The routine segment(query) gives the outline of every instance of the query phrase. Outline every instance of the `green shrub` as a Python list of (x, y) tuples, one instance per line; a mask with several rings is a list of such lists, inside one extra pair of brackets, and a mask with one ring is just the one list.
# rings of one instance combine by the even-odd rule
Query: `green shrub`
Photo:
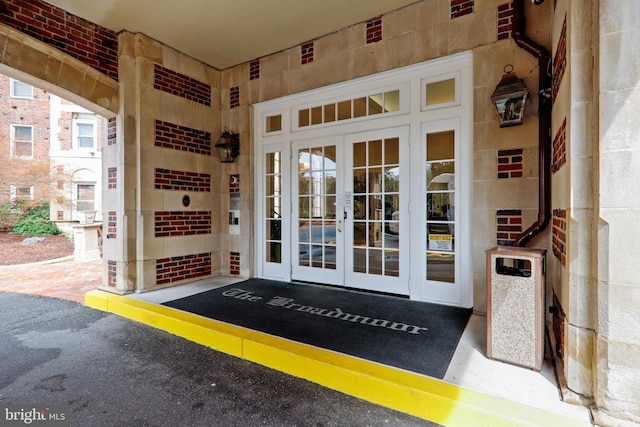
[(49, 203), (42, 203), (36, 205), (27, 207), (24, 212), (21, 218), (17, 220), (13, 228), (12, 232), (16, 234), (25, 235), (54, 235), (61, 234), (61, 232), (56, 225), (49, 220)]
[(12, 207), (10, 202), (0, 203), (0, 231), (11, 230), (17, 220), (19, 215)]

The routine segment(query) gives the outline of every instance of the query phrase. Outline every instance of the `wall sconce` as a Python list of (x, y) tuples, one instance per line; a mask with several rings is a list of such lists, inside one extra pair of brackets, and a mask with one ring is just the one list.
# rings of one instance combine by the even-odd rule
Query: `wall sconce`
[(524, 112), (524, 108), (529, 90), (513, 71), (515, 69), (510, 63), (504, 67), (504, 73), (500, 81), (492, 95), (491, 99), (496, 109), (499, 119), (501, 128), (522, 124)]
[(239, 154), (239, 134), (235, 134), (232, 132), (228, 131), (226, 127), (225, 127), (223, 132), (217, 143), (215, 145), (219, 158), (222, 163), (233, 163)]

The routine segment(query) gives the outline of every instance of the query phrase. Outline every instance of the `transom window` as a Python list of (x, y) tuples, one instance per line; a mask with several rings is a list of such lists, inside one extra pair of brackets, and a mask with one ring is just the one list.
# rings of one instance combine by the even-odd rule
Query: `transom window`
[(393, 90), (334, 102), (298, 109), (298, 127), (300, 128), (358, 118), (378, 115), (400, 111), (400, 90)]

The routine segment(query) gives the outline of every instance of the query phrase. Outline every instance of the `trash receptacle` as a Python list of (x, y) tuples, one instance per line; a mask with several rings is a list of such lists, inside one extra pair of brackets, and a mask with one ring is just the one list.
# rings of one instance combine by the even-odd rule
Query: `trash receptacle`
[(487, 268), (487, 357), (527, 367), (537, 371), (541, 370), (544, 358), (545, 257), (546, 249), (517, 248), (504, 246), (499, 246), (486, 251)]

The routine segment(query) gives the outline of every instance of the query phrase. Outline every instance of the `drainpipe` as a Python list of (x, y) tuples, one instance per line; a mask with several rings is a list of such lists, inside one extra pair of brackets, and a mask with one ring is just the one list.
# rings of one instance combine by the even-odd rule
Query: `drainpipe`
[(538, 219), (514, 241), (513, 247), (523, 247), (534, 237), (546, 228), (551, 218), (551, 134), (551, 106), (550, 77), (547, 69), (550, 63), (550, 54), (546, 49), (528, 38), (525, 33), (524, 0), (513, 0), (514, 15), (512, 20), (513, 26), (512, 37), (517, 45), (537, 58), (539, 74), (539, 105), (538, 109), (539, 119), (538, 133), (539, 141), (539, 152)]

